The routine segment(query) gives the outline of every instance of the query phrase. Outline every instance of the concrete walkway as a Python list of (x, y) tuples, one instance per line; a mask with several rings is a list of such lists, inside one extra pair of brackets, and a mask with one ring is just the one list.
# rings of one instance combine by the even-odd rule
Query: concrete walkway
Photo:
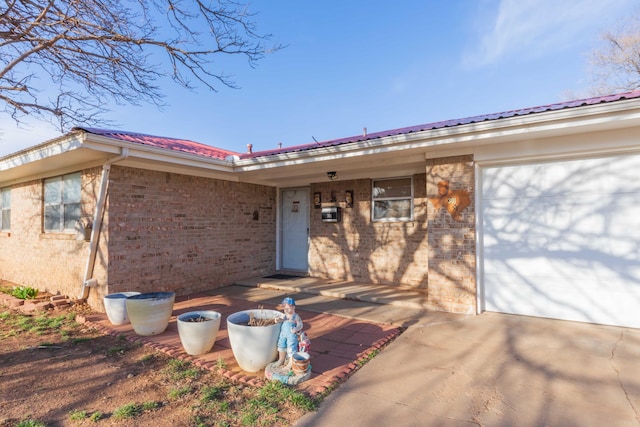
[(435, 324), (419, 322), (413, 324), (383, 351), (325, 399), (317, 412), (308, 414), (296, 423), (297, 427), (315, 427), (345, 425), (352, 427), (379, 425), (414, 426), (640, 426), (640, 330), (490, 313), (485, 313), (475, 317)]
[[(218, 290), (202, 300), (193, 299), (177, 303), (175, 315), (205, 303), (225, 312), (260, 305), (270, 308), (280, 303), (284, 296), (293, 296), (310, 329), (313, 378), (297, 387), (313, 394), (321, 393), (333, 383), (354, 373), (322, 402), (318, 411), (308, 414), (296, 423), (296, 427), (370, 426), (375, 425), (412, 426), (640, 426), (640, 330), (491, 313), (469, 316), (426, 311), (423, 294), (394, 288), (299, 277), (279, 276), (275, 278), (252, 278)], [(210, 355), (196, 361), (214, 368), (218, 357), (223, 357), (227, 364), (227, 373), (237, 380), (243, 373), (234, 363), (223, 334)], [(160, 349), (179, 357), (182, 352), (172, 320), (167, 332), (153, 339)], [(396, 335), (396, 339), (358, 371), (356, 360)], [(250, 383), (263, 375), (246, 376)]]

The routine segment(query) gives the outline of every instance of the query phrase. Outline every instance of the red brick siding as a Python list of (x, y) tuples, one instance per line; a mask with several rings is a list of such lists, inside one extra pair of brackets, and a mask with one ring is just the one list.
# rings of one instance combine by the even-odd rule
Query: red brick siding
[[(89, 248), (89, 243), (83, 240), (81, 235), (58, 233), (42, 233), (43, 180), (35, 180), (11, 186), (11, 232), (0, 234), (0, 279), (52, 293), (66, 295), (74, 298), (79, 296), (85, 271)], [(82, 171), (82, 221), (91, 221), (94, 209), (100, 174), (99, 167)], [(105, 272), (98, 267), (94, 275), (104, 284)]]
[(129, 168), (114, 167), (111, 174), (108, 223), (110, 239), (109, 246), (109, 292), (136, 291), (143, 292), (174, 290), (179, 296), (231, 284), (238, 279), (272, 273), (275, 268), (275, 213), (276, 190), (271, 187)]
[(475, 230), (475, 193), (474, 166), (472, 156), (457, 157), (427, 160), (427, 195), (434, 198), (438, 193), (437, 182), (448, 181), (450, 190), (466, 190), (469, 194), (472, 204), (464, 210), (461, 222), (454, 221), (444, 208), (437, 210), (431, 202), (428, 203), (429, 253), (429, 287), (428, 298), (434, 309), (451, 312), (464, 313), (476, 313), (476, 253)]
[[(427, 288), (428, 257), (426, 203), (425, 190), (425, 174), (413, 175), (414, 195), (414, 221), (393, 223), (371, 222), (371, 203), (372, 181), (368, 179), (320, 183), (311, 185), (311, 194), (321, 191), (323, 205), (337, 205), (342, 207), (342, 221), (337, 223), (322, 223), (319, 209), (311, 209), (310, 273), (312, 276), (393, 285), (405, 285), (417, 288)], [(354, 190), (354, 199), (353, 208), (346, 208), (345, 195), (346, 190)], [(336, 202), (331, 202), (332, 194), (335, 194)]]

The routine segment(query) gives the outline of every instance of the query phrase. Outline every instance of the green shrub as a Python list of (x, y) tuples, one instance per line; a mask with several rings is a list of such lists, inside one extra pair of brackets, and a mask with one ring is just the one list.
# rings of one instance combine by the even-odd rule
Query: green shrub
[(17, 286), (19, 287), (16, 287), (12, 290), (11, 295), (17, 298), (26, 300), (27, 299), (34, 299), (36, 298), (38, 294), (38, 290), (30, 287), (21, 286)]

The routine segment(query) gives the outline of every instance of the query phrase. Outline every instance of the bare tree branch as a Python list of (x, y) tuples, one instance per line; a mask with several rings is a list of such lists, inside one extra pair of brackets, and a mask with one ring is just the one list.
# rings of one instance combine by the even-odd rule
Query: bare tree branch
[(640, 88), (640, 12), (629, 17), (628, 21), (615, 31), (605, 32), (600, 36), (604, 43), (603, 47), (593, 50), (590, 55), (590, 63), (592, 82), (592, 92), (597, 95), (608, 94), (618, 92), (630, 91)]
[(253, 18), (244, 4), (231, 0), (5, 0), (5, 6), (0, 6), (0, 109), (19, 122), (28, 115), (51, 120), (63, 131), (79, 124), (99, 124), (106, 103), (133, 104), (150, 103), (161, 106), (164, 98), (158, 81), (167, 76), (186, 89), (193, 89), (200, 84), (215, 92), (222, 86), (237, 87), (227, 74), (216, 70), (214, 59), (222, 54), (245, 57), (252, 67), (267, 54), (282, 49), (280, 45), (266, 47), (269, 36), (257, 34)]

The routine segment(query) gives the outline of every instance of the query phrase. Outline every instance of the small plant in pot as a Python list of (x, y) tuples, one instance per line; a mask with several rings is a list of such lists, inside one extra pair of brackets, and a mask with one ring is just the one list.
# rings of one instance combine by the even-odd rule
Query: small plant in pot
[(247, 372), (257, 372), (263, 369), (278, 358), (277, 346), (281, 325), (278, 321), (282, 315), (279, 311), (267, 309), (255, 309), (237, 312), (227, 316), (227, 327), (229, 339), (234, 356), (239, 366)]
[(221, 322), (221, 313), (214, 311), (192, 311), (178, 315), (177, 320), (178, 332), (183, 347), (188, 355), (199, 355), (209, 352), (214, 345)]

